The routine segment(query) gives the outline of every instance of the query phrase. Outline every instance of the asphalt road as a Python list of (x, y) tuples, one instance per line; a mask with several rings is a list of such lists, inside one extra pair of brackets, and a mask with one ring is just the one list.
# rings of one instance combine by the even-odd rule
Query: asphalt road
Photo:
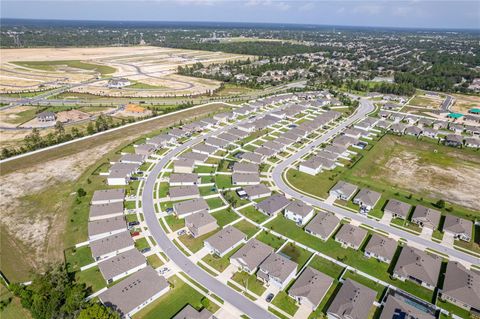
[(184, 272), (207, 289), (251, 318), (260, 319), (275, 319), (278, 318), (249, 299), (230, 288), (207, 273), (185, 256), (167, 236), (160, 224), (155, 214), (153, 194), (155, 183), (162, 169), (173, 157), (197, 143), (210, 136), (218, 134), (247, 120), (221, 128), (213, 132), (198, 137), (183, 144), (164, 155), (160, 161), (155, 166), (146, 179), (142, 195), (142, 207), (146, 223), (153, 237), (165, 254)]
[(374, 110), (374, 106), (370, 101), (362, 99), (359, 107), (357, 113), (350, 118), (345, 122), (329, 131), (323, 134), (320, 138), (309, 144), (301, 150), (276, 166), (272, 172), (272, 177), (275, 184), (280, 190), (294, 198), (301, 200), (307, 203), (321, 208), (350, 218), (359, 222), (394, 235), (404, 238), (410, 243), (415, 243), (467, 262), (473, 264), (480, 265), (480, 258), (475, 257), (452, 248), (446, 247), (440, 244), (423, 238), (391, 226), (383, 224), (360, 214), (329, 204), (317, 199), (308, 196), (298, 192), (288, 186), (283, 179), (282, 174), (288, 167), (307, 153), (313, 148), (323, 143), (336, 134), (338, 134), (341, 130), (355, 121), (364, 117), (370, 112)]

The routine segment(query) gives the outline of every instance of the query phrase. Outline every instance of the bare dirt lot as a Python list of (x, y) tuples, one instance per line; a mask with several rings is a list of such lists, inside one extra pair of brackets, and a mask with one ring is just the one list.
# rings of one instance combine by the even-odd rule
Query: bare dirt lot
[(171, 115), (141, 124), (128, 127), (89, 139), (63, 146), (54, 150), (41, 152), (27, 157), (0, 164), (0, 196), (3, 206), (0, 224), (1, 241), (0, 260), (0, 269), (11, 281), (27, 281), (30, 277), (28, 272), (32, 270), (41, 271), (47, 263), (62, 260), (64, 248), (86, 239), (86, 229), (78, 227), (72, 207), (75, 199), (75, 192), (78, 187), (88, 187), (85, 182), (101, 157), (112, 155), (114, 149), (131, 142), (145, 134), (170, 126), (177, 122), (222, 110), (224, 104), (212, 104), (201, 108), (184, 110), (180, 113)]
[(452, 108), (451, 107), (452, 111), (467, 114), (469, 109), (477, 107), (477, 108), (480, 107), (480, 96), (466, 95), (457, 94), (453, 94), (454, 98), (455, 98), (455, 102)]

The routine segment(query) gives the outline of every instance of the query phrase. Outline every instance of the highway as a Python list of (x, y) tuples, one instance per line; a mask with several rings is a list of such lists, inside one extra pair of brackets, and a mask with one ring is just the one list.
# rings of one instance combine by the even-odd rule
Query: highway
[(204, 134), (181, 145), (167, 153), (163, 157), (155, 166), (146, 178), (142, 196), (142, 208), (147, 226), (151, 234), (159, 246), (170, 259), (184, 272), (211, 292), (215, 294), (251, 318), (260, 319), (278, 319), (275, 315), (262, 308), (254, 302), (222, 283), (203, 270), (182, 253), (169, 238), (161, 226), (155, 213), (153, 196), (155, 183), (161, 171), (167, 164), (172, 159), (181, 152), (200, 142), (204, 139), (210, 136), (219, 134), (243, 122), (239, 122), (205, 134)]
[(290, 196), (303, 201), (309, 204), (344, 216), (361, 223), (407, 240), (410, 243), (414, 243), (437, 251), (457, 259), (462, 260), (468, 263), (478, 265), (480, 264), (480, 258), (462, 252), (453, 248), (446, 247), (440, 244), (391, 226), (383, 224), (375, 220), (362, 215), (327, 203), (296, 191), (286, 184), (283, 178), (283, 174), (289, 166), (309, 152), (312, 149), (327, 141), (328, 139), (337, 134), (344, 128), (357, 120), (362, 118), (374, 110), (373, 104), (369, 100), (361, 99), (359, 108), (356, 113), (345, 122), (325, 133), (315, 141), (308, 144), (301, 150), (284, 161), (276, 165), (272, 172), (272, 177), (275, 184), (281, 191)]

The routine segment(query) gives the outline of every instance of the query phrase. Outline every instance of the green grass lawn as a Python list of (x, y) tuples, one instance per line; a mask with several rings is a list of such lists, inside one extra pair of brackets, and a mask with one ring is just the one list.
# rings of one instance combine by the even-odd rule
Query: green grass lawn
[(256, 275), (254, 274), (251, 275), (245, 272), (241, 271), (242, 272), (237, 272), (233, 275), (231, 279), (236, 282), (240, 284), (243, 287), (247, 286), (247, 290), (251, 291), (257, 295), (261, 296), (266, 289), (266, 288), (261, 281), (257, 279)]
[(131, 222), (138, 221), (137, 214), (129, 214), (125, 215), (126, 217), (127, 224), (129, 222)]
[(159, 199), (164, 198), (167, 196), (169, 189), (169, 183), (165, 182), (161, 182), (159, 188)]
[(197, 166), (194, 170), (195, 173), (214, 173), (216, 170), (216, 168), (211, 166)]
[[(159, 298), (149, 305), (133, 316), (134, 319), (148, 319), (171, 318), (186, 306), (189, 304), (196, 309), (199, 310), (203, 308), (202, 301), (205, 297), (186, 283), (176, 276), (172, 276), (168, 280), (173, 286), (169, 292)], [(214, 313), (220, 308), (212, 302), (209, 302), (209, 306), (207, 309)]]
[(79, 69), (91, 71), (96, 71), (104, 75), (113, 73), (117, 70), (112, 67), (104, 65), (99, 65), (90, 63), (86, 63), (78, 60), (59, 60), (57, 61), (24, 61), (12, 62), (15, 64), (26, 67), (46, 71), (56, 71), (58, 66), (66, 66)]
[(438, 298), (436, 302), (436, 305), (462, 318), (473, 318), (470, 313), (470, 312), (455, 305), (446, 301), (441, 300), (443, 299)]
[(140, 238), (135, 241), (135, 247), (140, 251), (146, 248), (148, 248), (150, 247), (146, 239), (147, 238)]
[(257, 235), (256, 239), (272, 247), (276, 250), (280, 248), (285, 242), (285, 240), (272, 234), (271, 233), (266, 231), (263, 231)]
[(183, 236), (178, 237), (181, 242), (192, 252), (194, 253), (200, 250), (203, 246), (203, 242), (208, 238), (220, 230), (218, 229), (215, 230), (202, 236), (195, 238), (187, 234), (181, 235)]
[(149, 265), (156, 269), (164, 264), (160, 258), (155, 254), (154, 254), (147, 257), (147, 261)]
[(230, 264), (230, 257), (243, 246), (243, 244), (238, 246), (223, 257), (219, 257), (215, 255), (211, 254), (207, 254), (202, 260), (209, 265), (215, 269), (220, 272), (223, 272)]
[(251, 238), (254, 234), (258, 232), (258, 228), (253, 224), (249, 222), (246, 220), (241, 220), (232, 226), (238, 229), (247, 235), (248, 238)]
[(240, 207), (244, 205), (249, 203), (249, 201), (244, 199), (241, 199), (236, 192), (237, 191), (228, 191), (224, 193), (224, 197), (232, 206), (233, 207)]
[(228, 188), (232, 187), (231, 175), (216, 175), (215, 178), (215, 183), (218, 189), (221, 189)]
[(97, 265), (93, 267), (83, 271), (79, 271), (75, 273), (75, 280), (80, 283), (85, 283), (88, 289), (89, 287), (93, 293), (94, 292), (95, 292), (106, 286), (106, 282), (103, 277)]
[(285, 291), (280, 291), (275, 297), (272, 301), (272, 304), (276, 306), (292, 316), (295, 314), (298, 309), (298, 307), (294, 299), (289, 296), (288, 295)]
[(173, 232), (174, 231), (175, 231), (185, 227), (185, 220), (177, 217), (174, 215), (167, 215), (169, 216), (165, 216), (164, 219), (167, 223)]
[(311, 261), (308, 266), (313, 268), (335, 279), (339, 279), (339, 278), (342, 273), (344, 269), (344, 268), (332, 262), (317, 255)]
[(14, 296), (12, 292), (11, 292), (4, 286), (2, 281), (0, 285), (0, 302), (3, 305), (0, 311), (0, 317), (3, 319), (14, 319), (23, 318), (28, 319), (32, 318), (30, 312), (21, 305), (20, 299)]
[(203, 187), (199, 187), (199, 191), (201, 196), (205, 196), (212, 195), (217, 193), (215, 186), (205, 186)]
[(221, 227), (222, 227), (240, 218), (236, 213), (231, 210), (231, 209), (228, 208), (223, 210), (211, 213), (211, 217), (212, 216), (217, 220), (217, 224)]
[(219, 197), (214, 197), (212, 198), (206, 199), (206, 201), (208, 205), (211, 210), (224, 206), (225, 204), (221, 198)]
[(67, 266), (68, 271), (73, 272), (78, 270), (82, 267), (87, 265), (93, 263), (94, 261), (91, 250), (89, 246), (85, 246), (77, 248), (70, 248), (65, 251), (65, 255)]
[(298, 268), (297, 271), (300, 271), (303, 266), (313, 254), (302, 248), (297, 246), (290, 242), (283, 249), (282, 247), (281, 253), (286, 255), (290, 257), (291, 259), (289, 260), (293, 261), (298, 264)]
[(247, 207), (246, 207), (239, 210), (241, 214), (253, 221), (257, 223), (261, 223), (268, 219), (269, 217), (266, 215), (260, 212), (252, 205)]

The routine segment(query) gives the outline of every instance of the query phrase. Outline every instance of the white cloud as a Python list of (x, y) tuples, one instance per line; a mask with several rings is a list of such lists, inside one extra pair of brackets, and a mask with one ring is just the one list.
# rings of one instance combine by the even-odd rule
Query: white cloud
[(315, 8), (315, 4), (312, 2), (307, 2), (305, 3), (299, 7), (299, 10), (302, 11), (310, 11), (314, 9)]
[(360, 5), (355, 7), (353, 11), (354, 13), (372, 15), (377, 15), (383, 12), (383, 6), (381, 5), (370, 3), (372, 4), (366, 4)]

